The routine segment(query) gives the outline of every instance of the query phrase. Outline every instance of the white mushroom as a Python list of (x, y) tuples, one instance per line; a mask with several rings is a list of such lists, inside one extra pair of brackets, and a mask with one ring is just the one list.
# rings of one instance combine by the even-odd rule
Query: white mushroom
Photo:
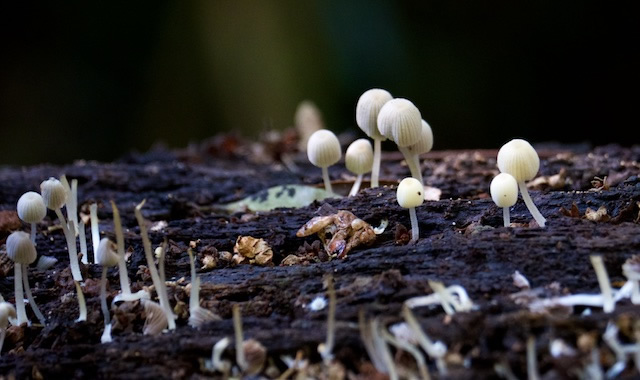
[(35, 245), (36, 229), (36, 223), (41, 222), (46, 215), (46, 208), (42, 196), (35, 192), (31, 191), (23, 194), (19, 199), (17, 203), (17, 212), (20, 219), (27, 223), (30, 223), (31, 227), (31, 240)]
[(412, 243), (417, 241), (419, 237), (419, 228), (415, 208), (423, 203), (424, 199), (424, 189), (422, 183), (416, 179), (411, 177), (403, 179), (398, 186), (397, 191), (397, 201), (401, 207), (409, 209), (412, 228), (412, 237), (411, 241)]
[(364, 92), (359, 99), (356, 108), (356, 123), (367, 135), (374, 140), (373, 159), (371, 182), (371, 187), (379, 187), (379, 176), (381, 156), (381, 142), (387, 138), (379, 132), (377, 120), (380, 110), (385, 103), (393, 99), (392, 95), (388, 91), (381, 89), (371, 89)]
[[(10, 234), (6, 241), (7, 256), (14, 262), (14, 275), (15, 295), (17, 314), (17, 321), (18, 325), (25, 323), (31, 324), (27, 317), (24, 301), (24, 290), (23, 285), (29, 290), (27, 294), (31, 295), (28, 282), (22, 279), (27, 279), (27, 275), (26, 266), (34, 262), (37, 255), (36, 250), (27, 233), (21, 231), (17, 231)], [(32, 298), (28, 296), (32, 308), (40, 320), (44, 325), (44, 318), (40, 312)]]
[(358, 139), (349, 146), (345, 154), (345, 164), (348, 170), (357, 175), (356, 180), (348, 196), (352, 196), (356, 195), (361, 185), (364, 174), (368, 173), (372, 168), (374, 154), (370, 142), (366, 139)]
[(518, 185), (516, 179), (511, 175), (507, 173), (499, 173), (492, 181), (490, 185), (490, 190), (491, 196), (495, 204), (503, 209), (503, 215), (504, 227), (508, 227), (510, 224), (510, 213), (509, 208), (513, 206), (517, 201), (518, 189)]
[(328, 173), (328, 167), (338, 162), (341, 157), (341, 151), (340, 144), (336, 135), (332, 132), (326, 129), (322, 129), (313, 133), (308, 141), (307, 150), (309, 161), (314, 165), (321, 168), (326, 191), (332, 192), (331, 184)]

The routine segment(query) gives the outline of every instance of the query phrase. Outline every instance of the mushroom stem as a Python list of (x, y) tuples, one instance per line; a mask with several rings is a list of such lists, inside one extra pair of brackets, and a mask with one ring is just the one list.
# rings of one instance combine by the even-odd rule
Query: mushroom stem
[(36, 224), (37, 223), (33, 222), (31, 224), (31, 228), (30, 235), (31, 241), (35, 246), (36, 244)]
[(102, 268), (101, 282), (100, 285), (100, 294), (101, 308), (103, 313), (105, 329), (108, 324), (110, 324), (110, 315), (107, 304), (106, 290), (107, 276), (107, 268), (106, 266)]
[(98, 249), (100, 239), (99, 234), (99, 227), (97, 213), (97, 205), (98, 204), (94, 203), (90, 205), (90, 218), (91, 230), (93, 249), (94, 259), (95, 263), (95, 255)]
[(363, 174), (359, 174), (356, 179), (356, 180), (353, 185), (352, 188), (349, 193), (349, 196), (355, 196), (357, 193), (361, 185), (363, 178)]
[(527, 366), (528, 378), (530, 380), (539, 380), (540, 376), (538, 370), (537, 360), (536, 355), (536, 340), (534, 336), (530, 335), (527, 340), (526, 347)]
[[(111, 201), (113, 215), (113, 219), (115, 232), (118, 257), (119, 276), (120, 280), (122, 294), (124, 299), (131, 295), (130, 285), (129, 281), (127, 268), (125, 258), (124, 239), (119, 211), (117, 207), (113, 201)], [(99, 232), (97, 226), (98, 224), (97, 219), (97, 215), (95, 224), (92, 216), (92, 232), (94, 240), (94, 257), (97, 250), (96, 240), (99, 245)], [(93, 228), (94, 224), (96, 228)]]
[(415, 207), (411, 207), (413, 208), (409, 208), (410, 217), (412, 230), (412, 237), (410, 242), (413, 243), (417, 242), (419, 238), (419, 229), (417, 217), (415, 209)]
[(509, 227), (510, 225), (510, 212), (509, 207), (503, 207), (503, 215), (504, 227)]
[(42, 325), (46, 324), (45, 318), (39, 309), (33, 297), (28, 280), (27, 265), (22, 265), (22, 277), (25, 293), (33, 311), (39, 321)]
[(0, 353), (1, 353), (3, 345), (6, 335), (6, 329), (4, 328), (0, 328)]
[(545, 227), (546, 220), (541, 214), (533, 202), (528, 192), (528, 190), (524, 181), (518, 181), (518, 185), (524, 201), (529, 211), (537, 223), (541, 227)]
[(614, 311), (615, 305), (615, 301), (613, 297), (613, 291), (611, 287), (611, 283), (602, 259), (602, 256), (596, 255), (591, 255), (590, 260), (594, 269), (596, 273), (597, 279), (601, 290), (603, 303), (603, 311), (606, 313), (610, 313)]
[(331, 184), (328, 172), (328, 167), (322, 167), (322, 172), (324, 184), (325, 186), (325, 190), (330, 193), (333, 193)]
[(371, 188), (379, 187), (379, 177), (381, 162), (381, 139), (374, 139), (374, 148), (373, 163), (371, 177)]
[(82, 255), (81, 261), (85, 264), (89, 264), (88, 252), (87, 247), (87, 243), (85, 231), (85, 225), (83, 221), (79, 221), (79, 233), (78, 237), (80, 242), (80, 251)]
[(21, 325), (26, 322), (29, 323), (29, 321), (26, 314), (26, 310), (24, 302), (24, 295), (22, 275), (22, 264), (18, 263), (14, 263), (14, 275), (15, 293), (15, 297), (17, 316), (17, 326)]
[(318, 349), (326, 365), (330, 362), (333, 357), (332, 353), (335, 340), (335, 325), (336, 303), (336, 295), (333, 280), (333, 276), (329, 275), (326, 280), (327, 282), (327, 293), (329, 300), (329, 305), (327, 319), (327, 334), (325, 343), (319, 346)]
[[(70, 266), (72, 274), (74, 281), (82, 281), (82, 276), (80, 272), (77, 254), (76, 240), (75, 229), (72, 221), (68, 224), (59, 207), (55, 211), (55, 212), (59, 219), (66, 239), (70, 261)], [(73, 230), (72, 232), (69, 227), (69, 225)]]
[(416, 154), (415, 154), (405, 147), (399, 147), (399, 151), (403, 154), (406, 163), (411, 173), (412, 177), (418, 180), (423, 185), (423, 179), (422, 174), (419, 163), (419, 159)]
[(87, 310), (85, 298), (80, 284), (78, 281), (74, 281), (76, 289), (79, 306), (79, 316), (76, 322), (86, 321), (87, 319)]
[(232, 309), (233, 323), (235, 336), (236, 354), (236, 361), (238, 365), (243, 372), (248, 366), (248, 364), (244, 353), (243, 346), (243, 342), (244, 342), (242, 325), (240, 309), (238, 304), (233, 304)]

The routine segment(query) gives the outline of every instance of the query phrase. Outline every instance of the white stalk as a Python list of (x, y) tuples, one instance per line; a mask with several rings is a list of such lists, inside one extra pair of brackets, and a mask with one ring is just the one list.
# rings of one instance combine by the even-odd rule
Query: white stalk
[(509, 207), (503, 207), (503, 215), (504, 227), (509, 227), (510, 225), (510, 211)]
[(360, 309), (358, 316), (358, 324), (362, 341), (369, 356), (370, 360), (378, 371), (383, 372), (385, 369), (385, 365), (383, 360), (379, 356), (375, 348), (371, 331), (370, 325), (371, 325), (370, 321), (365, 320), (364, 310)]
[(90, 217), (91, 231), (93, 248), (94, 256), (94, 263), (95, 261), (95, 255), (98, 249), (100, 239), (99, 230), (99, 226), (97, 214), (97, 205), (98, 204), (94, 203), (90, 205)]
[(333, 193), (332, 187), (328, 172), (328, 167), (322, 167), (322, 174), (325, 187), (325, 190), (330, 193)]
[(36, 244), (36, 224), (37, 223), (33, 222), (31, 224), (31, 228), (30, 235), (31, 241), (35, 246)]
[(390, 380), (395, 380), (399, 378), (397, 374), (394, 361), (390, 351), (385, 341), (382, 337), (380, 333), (380, 328), (379, 323), (377, 318), (374, 318), (370, 323), (371, 336), (376, 352), (380, 355), (383, 362), (385, 366), (387, 375), (388, 375)]
[(439, 341), (433, 342), (423, 331), (414, 315), (411, 311), (410, 308), (405, 305), (402, 310), (402, 314), (406, 322), (413, 332), (419, 344), (429, 356), (435, 359), (437, 368), (441, 376), (446, 376), (447, 372), (446, 361), (444, 360), (447, 350), (446, 345)]
[(527, 364), (528, 380), (539, 380), (540, 378), (538, 371), (535, 344), (535, 336), (529, 336), (527, 340), (526, 349)]
[(417, 155), (412, 152), (406, 147), (399, 147), (399, 151), (403, 154), (406, 163), (409, 168), (410, 172), (412, 176), (423, 184), (423, 179), (421, 170), (419, 164), (418, 165), (419, 160), (417, 157)]
[(238, 365), (241, 369), (243, 371), (248, 368), (248, 364), (244, 353), (243, 346), (244, 338), (243, 333), (240, 310), (238, 304), (233, 304), (232, 309), (233, 323), (235, 336), (236, 354), (236, 361)]
[(0, 328), (0, 355), (2, 350), (3, 345), (6, 335), (6, 329), (2, 328)]
[(333, 358), (332, 352), (335, 340), (335, 327), (336, 301), (336, 296), (333, 282), (333, 278), (330, 274), (327, 279), (327, 292), (329, 300), (329, 305), (327, 319), (327, 332), (325, 344), (319, 346), (318, 350), (327, 366)]
[[(113, 201), (111, 202), (113, 212), (114, 230), (115, 230), (118, 259), (119, 274), (122, 294), (124, 301), (131, 297), (131, 292), (126, 263), (125, 259), (124, 240), (120, 215), (117, 207)], [(99, 237), (97, 217), (97, 211), (96, 209), (95, 224), (92, 213), (92, 229), (94, 248), (94, 258), (97, 251), (97, 244), (99, 244)], [(92, 207), (95, 205), (97, 210), (97, 205), (94, 204)]]
[(17, 326), (21, 325), (24, 323), (30, 324), (26, 314), (26, 310), (24, 302), (24, 295), (22, 275), (23, 273), (22, 268), (22, 264), (18, 263), (14, 263), (14, 274), (15, 294), (17, 317)]
[(359, 190), (359, 187), (360, 189), (363, 178), (363, 174), (359, 174), (356, 179), (356, 180), (353, 185), (352, 188), (349, 193), (349, 196), (355, 196)]
[(518, 184), (523, 200), (529, 211), (537, 223), (541, 227), (545, 227), (546, 220), (539, 211), (533, 202), (530, 196), (526, 185), (524, 181), (519, 181)]
[(413, 243), (417, 242), (419, 238), (419, 228), (415, 207), (413, 207), (409, 209), (411, 223), (412, 231), (412, 237), (410, 242)]
[(603, 311), (606, 313), (610, 313), (614, 311), (615, 303), (613, 297), (613, 293), (608, 275), (604, 266), (603, 261), (601, 256), (591, 255), (590, 260), (595, 271), (601, 291), (603, 298)]
[(110, 324), (110, 315), (107, 303), (106, 287), (107, 281), (107, 272), (108, 268), (103, 266), (102, 271), (100, 287), (100, 294), (101, 308), (103, 313), (105, 329), (106, 329), (106, 326)]
[(379, 177), (381, 162), (381, 139), (374, 139), (374, 148), (373, 163), (371, 177), (371, 188), (379, 187)]
[(45, 325), (46, 323), (45, 317), (43, 315), (36, 304), (32, 294), (28, 279), (27, 265), (22, 265), (22, 276), (25, 293), (33, 311), (40, 323), (40, 324)]
[(190, 257), (191, 281), (190, 297), (189, 304), (190, 312), (200, 306), (199, 299), (199, 289), (200, 285), (198, 280), (199, 280), (196, 276), (196, 272), (194, 258), (192, 250), (188, 248), (189, 259)]
[(80, 221), (79, 226), (79, 233), (80, 247), (80, 251), (82, 254), (82, 259), (81, 259), (84, 264), (89, 264), (87, 246), (87, 244), (85, 232), (85, 226), (84, 222)]
[(79, 306), (79, 316), (76, 322), (86, 321), (87, 317), (87, 310), (85, 298), (81, 287), (79, 282), (78, 281), (74, 281), (76, 287), (77, 295)]
[(151, 246), (145, 222), (140, 209), (144, 206), (145, 200), (143, 200), (140, 204), (135, 207), (135, 215), (140, 228), (140, 234), (142, 238), (144, 250), (148, 265), (149, 270), (162, 308), (165, 312), (169, 330), (174, 330), (176, 326), (175, 323), (175, 316), (171, 310), (170, 304), (168, 300), (166, 285), (160, 278), (158, 271), (154, 262)]
[(70, 196), (69, 200), (67, 204), (67, 214), (69, 219), (73, 222), (75, 230), (75, 235), (78, 236), (79, 227), (78, 218), (77, 205), (78, 207), (77, 196), (77, 186), (78, 182), (76, 178), (71, 181), (71, 189)]
[(381, 328), (380, 331), (382, 338), (398, 349), (403, 350), (411, 354), (414, 358), (418, 367), (420, 374), (420, 378), (424, 380), (429, 380), (430, 378), (426, 362), (421, 352), (413, 345), (406, 341), (401, 339), (397, 339), (386, 330), (386, 328)]
[(76, 238), (76, 233), (74, 225), (70, 220), (67, 224), (67, 228), (65, 233), (65, 237), (66, 237), (69, 255), (71, 272), (74, 280), (79, 282), (82, 281), (82, 276), (80, 271), (78, 257), (77, 253)]

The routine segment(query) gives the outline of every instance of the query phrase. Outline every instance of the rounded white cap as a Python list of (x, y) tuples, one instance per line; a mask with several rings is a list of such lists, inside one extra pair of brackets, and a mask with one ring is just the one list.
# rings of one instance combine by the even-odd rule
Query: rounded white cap
[(45, 204), (47, 208), (54, 210), (59, 209), (66, 203), (67, 198), (67, 194), (65, 189), (61, 182), (57, 179), (52, 177), (47, 180), (42, 182), (40, 186), (43, 199)]
[(117, 265), (118, 261), (118, 257), (116, 251), (116, 244), (107, 238), (102, 238), (99, 243), (99, 245), (95, 257), (96, 263), (104, 267), (111, 267)]
[(17, 212), (20, 219), (27, 223), (36, 223), (41, 221), (46, 216), (46, 207), (43, 199), (41, 195), (32, 191), (30, 191), (23, 194), (19, 199), (17, 203)]
[(425, 120), (421, 120), (421, 132), (420, 137), (417, 143), (408, 147), (409, 151), (419, 155), (420, 154), (427, 153), (432, 150), (433, 144), (433, 133), (431, 127)]
[(341, 157), (341, 148), (337, 137), (331, 130), (323, 129), (313, 133), (309, 139), (307, 146), (307, 152), (309, 160), (312, 164), (318, 167), (327, 167), (332, 165), (339, 161)]
[(490, 190), (491, 196), (495, 204), (500, 207), (511, 207), (516, 203), (518, 194), (518, 185), (516, 179), (511, 175), (507, 173), (499, 173), (492, 181), (490, 185)]
[(372, 170), (373, 162), (373, 150), (370, 142), (366, 139), (357, 139), (347, 148), (345, 155), (345, 163), (348, 170), (358, 175), (367, 173)]
[(15, 307), (10, 303), (3, 300), (0, 304), (0, 329), (6, 329), (8, 326), (9, 318), (17, 318), (16, 311)]
[(539, 169), (540, 161), (537, 153), (530, 143), (522, 139), (514, 139), (502, 146), (497, 155), (497, 164), (500, 171), (506, 173), (510, 174), (518, 181), (529, 181), (535, 177)]
[(422, 204), (424, 200), (424, 187), (420, 181), (412, 177), (408, 177), (403, 179), (398, 186), (397, 191), (397, 200), (400, 206), (404, 208), (413, 208), (418, 206)]
[(381, 134), (395, 142), (398, 146), (403, 147), (416, 144), (420, 138), (422, 127), (420, 110), (410, 101), (402, 98), (396, 98), (387, 102), (381, 109), (377, 120), (378, 128)]
[(35, 245), (31, 242), (29, 234), (21, 231), (15, 231), (8, 236), (6, 243), (7, 256), (16, 263), (23, 264), (30, 264), (34, 262), (37, 255)]
[(379, 132), (377, 122), (378, 115), (384, 104), (393, 99), (392, 95), (387, 90), (375, 88), (365, 91), (358, 100), (356, 107), (356, 123), (370, 138), (386, 140), (386, 138)]

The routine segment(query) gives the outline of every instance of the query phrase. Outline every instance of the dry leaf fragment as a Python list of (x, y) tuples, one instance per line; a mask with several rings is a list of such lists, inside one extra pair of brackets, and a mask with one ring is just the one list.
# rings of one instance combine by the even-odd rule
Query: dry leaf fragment
[(239, 264), (247, 262), (251, 264), (264, 265), (272, 265), (273, 252), (271, 248), (265, 240), (256, 238), (249, 236), (239, 236), (234, 247), (234, 254), (233, 261)]
[(579, 210), (575, 202), (571, 206), (570, 210), (568, 210), (563, 207), (561, 207), (560, 212), (564, 216), (576, 218), (580, 218), (580, 215)]
[(605, 206), (601, 206), (597, 211), (592, 210), (591, 208), (587, 208), (586, 212), (585, 213), (585, 218), (592, 221), (597, 222), (606, 222), (610, 220), (610, 216), (607, 213), (606, 207)]

